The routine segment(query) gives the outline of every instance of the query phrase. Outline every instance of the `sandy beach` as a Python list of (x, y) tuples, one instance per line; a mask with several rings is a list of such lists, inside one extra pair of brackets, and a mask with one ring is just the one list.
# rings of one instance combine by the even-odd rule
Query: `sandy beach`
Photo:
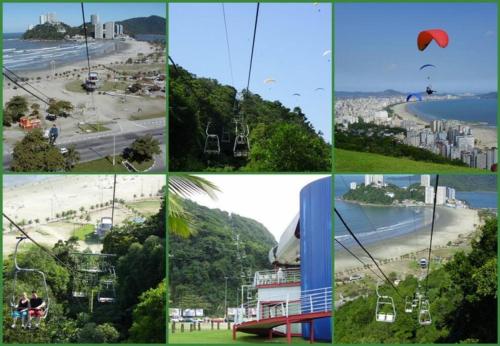
[[(477, 140), (477, 147), (484, 148), (497, 147), (497, 129), (491, 127), (470, 123), (463, 123), (471, 127), (472, 134)], [(421, 127), (430, 126), (430, 122), (423, 119), (412, 113), (408, 109), (408, 103), (401, 103), (393, 106), (392, 105), (392, 109), (397, 116), (403, 120), (407, 120), (414, 121), (417, 125)]]
[[(437, 207), (438, 218), (436, 219), (433, 240), (433, 247), (444, 246), (449, 242), (457, 239), (460, 235), (464, 236), (473, 232), (479, 223), (478, 210), (470, 209), (457, 209), (440, 206)], [(386, 240), (372, 245), (368, 245), (367, 248), (377, 261), (390, 258), (397, 258), (403, 255), (426, 249), (429, 245), (430, 227), (425, 227), (410, 234)], [(345, 251), (339, 250), (335, 252), (335, 272), (340, 272), (352, 268), (356, 268), (362, 266), (356, 259)], [(366, 263), (371, 263), (371, 261), (365, 253), (358, 247), (354, 247), (350, 249)]]
[[(148, 42), (131, 40), (126, 42), (126, 48), (108, 55), (97, 57), (90, 60), (91, 70), (98, 73), (102, 81), (115, 85), (117, 89), (112, 88), (105, 93), (97, 91), (91, 94), (86, 93), (80, 86), (84, 81), (87, 71), (87, 61), (83, 60), (56, 67), (55, 71), (57, 75), (53, 75), (53, 71), (43, 70), (17, 73), (22, 77), (30, 78), (29, 84), (40, 91), (48, 97), (58, 100), (70, 101), (74, 107), (71, 116), (66, 118), (58, 118), (55, 122), (60, 131), (59, 142), (63, 141), (70, 142), (76, 140), (87, 133), (81, 128), (81, 124), (102, 124), (110, 131), (117, 133), (125, 133), (139, 131), (150, 125), (142, 122), (150, 123), (153, 118), (164, 119), (166, 110), (165, 93), (160, 91), (145, 95), (127, 94), (117, 86), (129, 85), (134, 84), (134, 80), (126, 81), (119, 80), (121, 74), (115, 74), (112, 70), (123, 70), (128, 71), (132, 74), (143, 71), (165, 71), (164, 64), (164, 56), (157, 62), (125, 64), (129, 58), (136, 59), (141, 52), (144, 56), (154, 52), (152, 44)], [(4, 106), (13, 96), (22, 96), (26, 98), (29, 106), (34, 103), (41, 104), (41, 126), (44, 130), (50, 127), (55, 123), (45, 119), (46, 104), (16, 86), (4, 77), (3, 90), (3, 98)], [(24, 132), (18, 126), (4, 127), (4, 147), (10, 147), (24, 136)], [(165, 126), (162, 122), (151, 126)]]
[[(27, 227), (28, 232), (32, 232), (34, 238), (44, 244), (52, 246), (57, 240), (66, 240), (71, 236), (73, 229), (68, 222), (46, 222), (46, 217), (53, 217), (58, 213), (69, 210), (79, 210), (82, 206), (88, 211), (92, 205), (111, 201), (113, 194), (113, 175), (66, 175), (64, 176), (54, 176), (45, 180), (17, 186), (4, 187), (3, 200), (3, 212), (16, 222), (39, 219), (39, 224)], [(129, 175), (117, 175), (116, 198), (128, 201), (134, 201), (154, 195), (165, 185), (165, 177), (161, 175), (149, 175), (145, 176)], [(9, 223), (4, 217), (3, 222), (3, 241), (4, 253), (13, 247), (17, 233), (10, 230)], [(110, 216), (110, 208), (103, 208), (91, 213), (93, 218), (89, 223), (94, 223), (104, 216)], [(130, 214), (128, 210), (121, 208), (116, 208), (116, 219), (118, 223)]]

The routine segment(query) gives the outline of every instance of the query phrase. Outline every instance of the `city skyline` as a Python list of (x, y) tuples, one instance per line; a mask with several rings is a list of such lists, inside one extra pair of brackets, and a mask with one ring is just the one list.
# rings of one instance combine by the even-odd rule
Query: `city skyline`
[[(4, 33), (22, 33), (26, 31), (30, 25), (38, 24), (40, 15), (48, 13), (54, 13), (59, 21), (72, 26), (78, 26), (82, 24), (82, 17), (80, 3), (66, 3), (62, 4), (54, 3), (3, 3), (3, 9), (4, 13), (3, 30)], [(132, 18), (141, 17), (147, 17), (154, 15), (166, 18), (166, 4), (160, 3), (149, 3), (84, 3), (85, 9), (86, 21), (91, 22), (91, 14), (98, 14), (101, 20), (112, 21), (120, 21)]]

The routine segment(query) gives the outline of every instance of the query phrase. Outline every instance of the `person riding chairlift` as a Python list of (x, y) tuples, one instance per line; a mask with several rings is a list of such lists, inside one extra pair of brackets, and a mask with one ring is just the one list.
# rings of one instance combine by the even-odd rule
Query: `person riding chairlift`
[(28, 328), (31, 328), (31, 322), (33, 318), (35, 321), (35, 328), (38, 328), (40, 324), (41, 319), (44, 315), (45, 303), (42, 298), (39, 298), (35, 290), (33, 290), (31, 299), (29, 301), (30, 305), (29, 312), (29, 319)]
[(57, 128), (56, 124), (53, 124), (53, 127), (50, 129), (49, 134), (49, 143), (53, 145), (55, 142), (58, 136), (59, 132), (58, 128)]
[(30, 303), (26, 292), (23, 292), (16, 306), (14, 307), (15, 309), (12, 313), (13, 320), (13, 324), (11, 326), (13, 329), (16, 328), (16, 322), (18, 318), (21, 318), (21, 325), (23, 329), (26, 327), (26, 322), (28, 318), (29, 303)]

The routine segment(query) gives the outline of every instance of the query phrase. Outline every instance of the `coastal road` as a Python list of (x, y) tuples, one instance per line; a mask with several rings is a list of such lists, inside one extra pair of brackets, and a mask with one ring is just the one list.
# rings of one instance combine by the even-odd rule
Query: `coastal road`
[[(132, 144), (134, 140), (145, 135), (150, 134), (159, 141), (161, 147), (164, 147), (164, 128), (154, 128), (136, 132), (121, 133), (115, 134), (115, 145), (113, 145), (113, 135), (105, 136), (66, 143), (57, 147), (68, 147), (75, 144), (76, 149), (80, 154), (80, 162), (85, 162), (99, 159), (109, 155), (113, 155), (113, 146), (116, 154), (121, 154), (124, 149)], [(12, 153), (4, 153), (4, 161), (3, 163), (4, 171), (9, 171), (12, 159)], [(161, 171), (165, 169), (165, 163), (162, 159), (160, 164), (155, 164), (155, 167), (150, 171)]]

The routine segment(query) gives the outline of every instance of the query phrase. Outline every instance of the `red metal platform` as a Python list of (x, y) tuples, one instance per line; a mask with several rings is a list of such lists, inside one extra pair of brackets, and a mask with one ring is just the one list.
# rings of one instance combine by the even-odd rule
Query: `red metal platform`
[(286, 332), (287, 342), (291, 343), (292, 334), (291, 331), (291, 325), (297, 323), (309, 323), (310, 327), (310, 343), (314, 343), (314, 326), (313, 321), (317, 319), (331, 317), (331, 311), (324, 311), (320, 312), (316, 312), (286, 316), (281, 316), (245, 322), (233, 325), (233, 340), (236, 340), (236, 334), (238, 331), (246, 333), (264, 336), (271, 338), (275, 335), (282, 335), (284, 334), (273, 330), (273, 328), (284, 325), (286, 326)]

